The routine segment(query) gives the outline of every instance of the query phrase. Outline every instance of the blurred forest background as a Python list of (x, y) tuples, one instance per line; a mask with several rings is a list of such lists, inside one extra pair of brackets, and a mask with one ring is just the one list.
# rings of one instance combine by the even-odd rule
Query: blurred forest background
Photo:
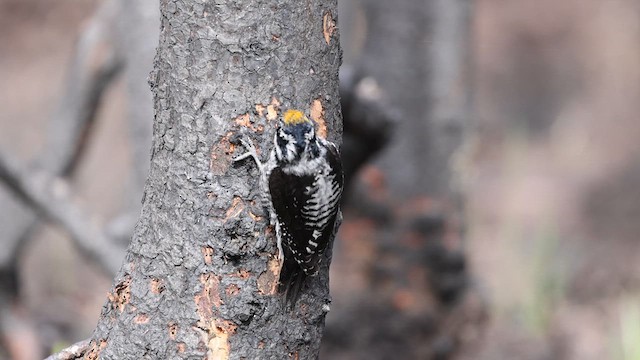
[[(380, 153), (358, 173), (345, 206), (345, 222), (336, 244), (331, 283), (335, 306), (329, 314), (322, 359), (391, 358), (429, 337), (428, 352), (408, 351), (406, 358), (421, 358), (425, 354), (466, 359), (640, 359), (640, 22), (640, 0), (477, 0), (469, 3), (468, 23), (459, 37), (465, 78), (461, 114), (470, 118), (450, 131), (455, 142), (450, 161), (423, 169), (402, 167), (417, 163), (402, 156), (425, 157), (424, 147), (407, 145), (424, 135), (408, 123), (419, 118), (422, 82), (437, 79), (443, 64), (421, 69), (422, 55), (448, 51), (447, 44), (430, 36), (433, 22), (457, 21), (436, 11), (448, 0), (387, 2), (370, 0), (342, 1), (339, 23), (345, 65), (355, 69), (357, 82), (386, 100), (389, 110)], [(149, 156), (152, 109), (146, 80), (157, 43), (158, 15), (155, 1), (0, 0), (0, 166), (25, 181), (23, 190), (50, 193), (50, 198), (18, 196), (15, 184), (0, 183), (0, 326), (3, 341), (0, 358), (34, 359), (91, 335), (119, 260), (105, 259), (95, 252), (121, 253), (137, 216)], [(455, 169), (454, 199), (464, 199), (464, 224), (456, 224), (463, 238), (445, 242), (446, 281), (421, 290), (437, 293), (433, 296), (417, 295), (412, 279), (424, 276), (410, 267), (406, 289), (399, 289), (392, 270), (417, 260), (405, 257), (421, 241), (409, 236), (394, 244), (370, 242), (386, 233), (389, 219), (419, 220), (414, 230), (442, 226), (437, 193), (449, 193), (432, 173), (442, 166)], [(415, 188), (427, 198), (392, 210), (379, 205), (394, 196), (413, 197)], [(96, 233), (113, 243), (98, 249), (74, 245)], [(45, 220), (68, 203), (87, 210), (74, 216)], [(435, 272), (433, 250), (429, 248), (429, 272)], [(417, 210), (427, 215), (414, 219), (403, 214)], [(59, 178), (49, 185), (41, 170)], [(443, 337), (444, 326), (457, 334)], [(32, 215), (32, 207), (45, 217)]]

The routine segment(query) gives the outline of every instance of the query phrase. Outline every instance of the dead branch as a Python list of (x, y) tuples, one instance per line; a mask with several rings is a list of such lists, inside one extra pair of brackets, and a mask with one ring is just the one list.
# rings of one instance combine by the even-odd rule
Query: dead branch
[(118, 9), (117, 1), (106, 2), (100, 7), (87, 26), (76, 43), (75, 52), (68, 70), (65, 91), (49, 123), (46, 150), (39, 158), (37, 162), (38, 166), (55, 174), (66, 175), (73, 169), (76, 162), (83, 152), (83, 148), (86, 144), (85, 138), (96, 119), (96, 115), (103, 93), (121, 69), (123, 64), (112, 43), (111, 29)]
[(90, 344), (90, 339), (85, 340), (81, 341), (70, 346), (55, 354), (53, 354), (44, 360), (72, 360), (81, 358), (85, 354), (88, 349)]
[(48, 217), (66, 229), (69, 233), (80, 251), (93, 260), (108, 274), (112, 275), (119, 269), (124, 253), (124, 249), (118, 248), (112, 242), (91, 220), (84, 211), (70, 201), (68, 193), (68, 187), (65, 182), (59, 179), (54, 179), (48, 174), (41, 170), (32, 170), (28, 172), (20, 168), (20, 166), (0, 152), (0, 177), (8, 187), (13, 192), (36, 211)]

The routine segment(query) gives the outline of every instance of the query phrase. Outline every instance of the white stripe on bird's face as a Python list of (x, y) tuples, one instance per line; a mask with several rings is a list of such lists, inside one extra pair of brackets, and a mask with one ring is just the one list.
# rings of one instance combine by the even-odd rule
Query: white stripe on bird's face
[(317, 158), (320, 154), (319, 150), (320, 146), (316, 137), (314, 126), (310, 121), (306, 122), (301, 122), (290, 124), (281, 121), (274, 137), (274, 144), (278, 161), (290, 163), (298, 161), (308, 161), (312, 159)]

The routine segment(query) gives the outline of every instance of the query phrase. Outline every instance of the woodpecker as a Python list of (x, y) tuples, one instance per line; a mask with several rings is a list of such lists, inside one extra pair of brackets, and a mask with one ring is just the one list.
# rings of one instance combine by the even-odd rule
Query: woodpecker
[(308, 276), (316, 276), (326, 249), (330, 247), (333, 239), (343, 187), (344, 179), (341, 160), (335, 144), (317, 136), (314, 123), (305, 116), (302, 111), (289, 109), (284, 113), (278, 123), (268, 160), (263, 163), (258, 156), (253, 143), (245, 139), (239, 139), (248, 152), (237, 157), (235, 162), (252, 156), (261, 174), (261, 186), (271, 222), (275, 228), (281, 266), (278, 291), (285, 294), (285, 301), (293, 308), (298, 298), (300, 290)]

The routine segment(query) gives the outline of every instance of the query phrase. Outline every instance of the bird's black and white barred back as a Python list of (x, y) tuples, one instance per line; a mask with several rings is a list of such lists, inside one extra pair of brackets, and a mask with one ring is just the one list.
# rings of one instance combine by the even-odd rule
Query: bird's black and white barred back
[(293, 307), (306, 277), (317, 275), (325, 250), (331, 245), (343, 187), (343, 173), (340, 157), (334, 144), (316, 136), (314, 124), (298, 110), (287, 110), (281, 118), (274, 137), (274, 147), (267, 162), (263, 163), (259, 160), (253, 145), (243, 140), (249, 152), (235, 159), (239, 160), (251, 156), (255, 159), (261, 174), (263, 186), (268, 194), (271, 207), (271, 221), (275, 225), (281, 264), (280, 281), (279, 290), (286, 293), (287, 302)]

